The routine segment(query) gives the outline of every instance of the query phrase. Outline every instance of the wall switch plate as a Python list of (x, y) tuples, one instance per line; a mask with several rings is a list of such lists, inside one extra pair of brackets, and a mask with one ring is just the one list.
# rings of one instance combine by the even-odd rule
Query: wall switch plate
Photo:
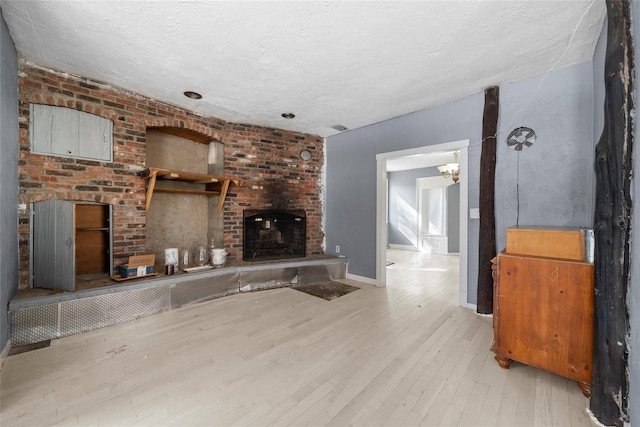
[(480, 217), (480, 213), (479, 208), (471, 208), (469, 212), (469, 215), (470, 219), (479, 219)]
[(339, 247), (341, 246), (337, 245), (336, 246), (335, 252), (338, 253), (340, 253), (341, 248)]

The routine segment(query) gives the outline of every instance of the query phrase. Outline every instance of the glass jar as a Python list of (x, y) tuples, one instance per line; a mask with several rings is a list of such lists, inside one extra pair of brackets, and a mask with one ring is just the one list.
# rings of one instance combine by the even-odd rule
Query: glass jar
[(190, 257), (189, 250), (187, 249), (183, 249), (181, 253), (182, 270), (183, 269), (184, 271), (187, 267), (188, 268), (190, 261)]
[(199, 245), (196, 251), (194, 262), (199, 266), (203, 266), (207, 263), (208, 259), (207, 248), (203, 245)]

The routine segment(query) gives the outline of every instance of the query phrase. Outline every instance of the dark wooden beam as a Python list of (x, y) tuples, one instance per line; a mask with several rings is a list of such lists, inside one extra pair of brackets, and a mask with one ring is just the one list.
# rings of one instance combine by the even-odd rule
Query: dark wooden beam
[(596, 147), (596, 203), (594, 223), (595, 251), (594, 345), (590, 409), (599, 421), (606, 425), (622, 426), (628, 419), (628, 350), (626, 341), (629, 330), (628, 311), (626, 303), (629, 274), (629, 233), (631, 221), (631, 203), (630, 188), (632, 168), (631, 160), (633, 139), (631, 117), (633, 106), (633, 46), (631, 34), (631, 18), (628, 0), (607, 0), (608, 24), (605, 75), (604, 131)]
[(493, 313), (493, 283), (491, 265), (491, 261), (496, 255), (495, 201), (496, 138), (499, 112), (499, 87), (486, 88), (483, 121), (479, 187), (480, 185), (479, 200), (480, 221), (479, 228), (479, 254), (477, 312), (484, 314)]

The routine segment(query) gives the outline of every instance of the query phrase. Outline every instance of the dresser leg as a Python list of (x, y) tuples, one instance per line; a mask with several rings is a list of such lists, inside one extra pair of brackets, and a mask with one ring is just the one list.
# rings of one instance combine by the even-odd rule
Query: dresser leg
[(496, 355), (495, 358), (501, 368), (505, 369), (509, 369), (510, 365), (511, 365), (512, 361), (511, 359), (507, 359), (500, 357)]
[(578, 386), (582, 391), (584, 396), (588, 398), (590, 397), (591, 385), (590, 383), (584, 382), (577, 382)]

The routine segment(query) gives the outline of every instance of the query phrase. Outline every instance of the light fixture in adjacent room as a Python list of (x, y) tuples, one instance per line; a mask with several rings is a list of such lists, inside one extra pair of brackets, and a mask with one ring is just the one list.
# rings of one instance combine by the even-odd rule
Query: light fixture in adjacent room
[(184, 94), (184, 96), (188, 97), (188, 98), (197, 100), (202, 99), (202, 95), (196, 92), (192, 91), (186, 91), (182, 94)]
[(282, 113), (281, 116), (286, 119), (291, 119), (295, 118), (295, 114), (293, 113)]
[(443, 177), (447, 178), (451, 177), (455, 184), (459, 179), (460, 170), (460, 166), (458, 158), (459, 154), (459, 151), (455, 151), (453, 154), (454, 158), (454, 162), (443, 165), (437, 167), (441, 173)]

